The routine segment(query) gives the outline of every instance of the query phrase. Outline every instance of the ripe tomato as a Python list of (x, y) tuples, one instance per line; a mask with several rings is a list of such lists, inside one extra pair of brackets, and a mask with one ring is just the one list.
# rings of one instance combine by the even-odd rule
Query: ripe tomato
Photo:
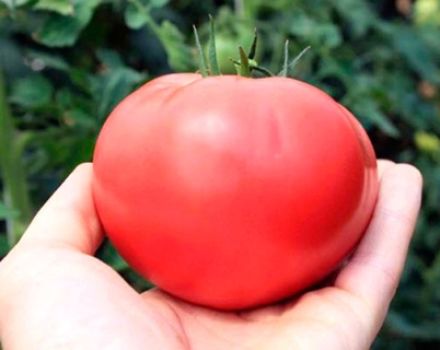
[(134, 269), (166, 291), (191, 302), (220, 309), (240, 309), (271, 303), (296, 293), (318, 281), (334, 270), (352, 250), (361, 237), (370, 219), (376, 199), (378, 186), (374, 151), (364, 131), (350, 113), (322, 91), (303, 82), (286, 78), (271, 78), (253, 79), (236, 76), (222, 76), (203, 78), (197, 74), (172, 74), (153, 80), (129, 96), (112, 112), (99, 135), (94, 156), (94, 196), (99, 215), (111, 241)]

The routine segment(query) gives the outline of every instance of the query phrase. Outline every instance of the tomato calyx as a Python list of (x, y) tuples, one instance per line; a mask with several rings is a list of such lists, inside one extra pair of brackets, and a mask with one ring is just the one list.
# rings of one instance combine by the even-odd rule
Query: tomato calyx
[[(257, 72), (266, 77), (280, 76), (283, 77), (290, 77), (294, 68), (299, 61), (310, 48), (310, 45), (304, 49), (295, 57), (291, 60), (289, 60), (289, 41), (286, 39), (284, 50), (284, 61), (282, 70), (277, 74), (275, 74), (268, 69), (259, 65), (255, 58), (257, 49), (258, 37), (257, 29), (255, 29), (255, 35), (250, 49), (247, 55), (242, 46), (238, 46), (240, 60), (229, 58), (233, 62), (238, 75), (246, 77), (255, 77), (253, 73)], [(208, 56), (207, 58), (201, 44), (196, 26), (193, 24), (193, 29), (195, 38), (196, 46), (199, 52), (199, 71), (203, 77), (221, 75), (221, 71), (219, 67), (215, 39), (215, 27), (213, 17), (209, 15), (210, 25), (208, 52)]]
[(274, 74), (269, 70), (259, 65), (255, 59), (258, 40), (258, 34), (256, 28), (255, 30), (254, 39), (250, 50), (247, 56), (244, 50), (240, 45), (239, 50), (240, 60), (231, 59), (232, 63), (233, 62), (237, 72), (239, 75), (244, 76), (251, 77), (254, 70), (261, 73), (265, 76), (274, 76)]

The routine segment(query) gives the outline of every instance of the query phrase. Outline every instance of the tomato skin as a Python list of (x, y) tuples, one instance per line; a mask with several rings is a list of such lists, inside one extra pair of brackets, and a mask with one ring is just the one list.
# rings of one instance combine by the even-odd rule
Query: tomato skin
[(322, 279), (338, 266), (357, 244), (369, 221), (376, 202), (378, 183), (374, 151), (363, 129), (349, 112), (323, 92), (306, 83), (286, 78), (251, 79), (235, 76), (222, 76), (202, 78), (197, 74), (172, 74), (151, 81), (126, 98), (110, 115), (99, 136), (95, 150), (93, 191), (98, 214), (111, 241), (131, 266), (162, 289), (187, 301), (223, 310), (242, 309), (272, 303), (301, 291)]

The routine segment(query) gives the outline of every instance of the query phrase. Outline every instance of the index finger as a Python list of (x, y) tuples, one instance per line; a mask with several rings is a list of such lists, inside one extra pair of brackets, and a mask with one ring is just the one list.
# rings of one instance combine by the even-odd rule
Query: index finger
[(335, 281), (335, 285), (363, 299), (371, 309), (376, 319), (384, 319), (390, 302), (395, 293), (405, 262), (409, 246), (414, 230), (421, 202), (422, 178), (420, 172), (412, 166), (406, 164), (388, 165), (383, 171), (378, 201), (371, 222), (363, 239), (348, 264), (340, 273)]

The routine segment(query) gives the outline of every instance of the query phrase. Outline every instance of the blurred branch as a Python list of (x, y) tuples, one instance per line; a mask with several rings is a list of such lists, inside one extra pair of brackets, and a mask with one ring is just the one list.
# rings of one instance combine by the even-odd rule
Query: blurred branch
[(13, 209), (18, 211), (18, 215), (12, 217), (7, 220), (7, 235), (10, 246), (13, 246), (19, 239), (31, 217), (31, 209), (25, 174), (21, 160), (23, 149), (23, 139), (17, 136), (14, 129), (13, 122), (9, 106), (6, 99), (6, 90), (3, 72), (0, 69), (0, 172), (3, 181), (4, 197), (6, 204)]

